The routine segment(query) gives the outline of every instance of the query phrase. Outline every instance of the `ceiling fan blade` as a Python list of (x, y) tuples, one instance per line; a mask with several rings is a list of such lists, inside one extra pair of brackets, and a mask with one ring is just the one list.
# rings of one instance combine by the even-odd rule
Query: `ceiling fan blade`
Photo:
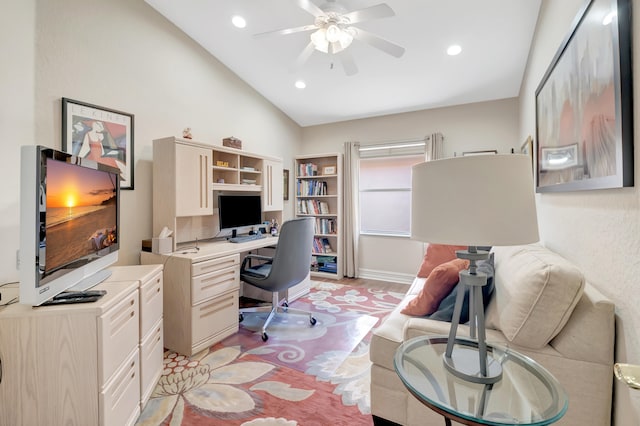
[(293, 71), (296, 71), (303, 66), (315, 50), (315, 47), (311, 41), (302, 51), (298, 56), (295, 62)]
[(350, 23), (352, 24), (369, 20), (378, 19), (388, 17), (395, 16), (395, 12), (385, 3), (384, 3), (353, 11), (342, 15), (345, 18), (349, 19)]
[(297, 3), (300, 8), (306, 11), (315, 17), (322, 16), (326, 15), (325, 14), (323, 10), (319, 8), (319, 7), (309, 0), (297, 0)]
[(354, 38), (369, 44), (374, 47), (379, 49), (392, 56), (399, 58), (404, 54), (405, 50), (404, 48), (387, 40), (381, 38), (373, 34), (358, 28), (354, 35)]
[(286, 35), (299, 32), (310, 31), (318, 29), (317, 25), (306, 25), (304, 26), (296, 27), (277, 30), (271, 31), (255, 34), (252, 36), (255, 38), (272, 35)]
[(346, 50), (344, 50), (335, 55), (340, 59), (344, 70), (347, 76), (351, 76), (357, 74), (358, 70), (352, 55)]

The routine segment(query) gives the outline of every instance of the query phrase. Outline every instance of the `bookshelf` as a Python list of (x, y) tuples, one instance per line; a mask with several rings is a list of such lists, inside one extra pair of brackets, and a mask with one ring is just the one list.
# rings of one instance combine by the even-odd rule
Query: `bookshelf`
[(311, 268), (311, 275), (338, 279), (343, 277), (342, 260), (342, 154), (337, 153), (297, 156), (295, 160), (295, 171), (296, 217), (315, 217), (315, 231), (313, 245)]

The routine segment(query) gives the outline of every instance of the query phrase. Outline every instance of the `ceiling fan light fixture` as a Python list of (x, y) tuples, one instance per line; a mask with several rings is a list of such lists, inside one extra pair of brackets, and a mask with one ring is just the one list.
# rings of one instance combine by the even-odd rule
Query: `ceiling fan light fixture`
[(341, 38), (343, 32), (342, 31), (338, 26), (334, 24), (331, 24), (327, 26), (326, 31), (326, 38), (329, 43), (333, 43), (338, 42)]
[(321, 28), (311, 34), (310, 38), (316, 50), (318, 50), (324, 53), (328, 53), (329, 42), (327, 41), (326, 34), (326, 30), (323, 28)]
[(353, 42), (355, 30), (353, 27), (343, 29), (334, 24), (330, 24), (325, 28), (323, 27), (312, 33), (310, 37), (313, 44), (316, 49), (324, 53), (329, 53), (329, 46), (331, 46), (331, 53), (337, 53), (345, 49)]
[(343, 50), (344, 49), (346, 48), (353, 42), (354, 38), (355, 30), (352, 26), (341, 31), (339, 39), (339, 42)]

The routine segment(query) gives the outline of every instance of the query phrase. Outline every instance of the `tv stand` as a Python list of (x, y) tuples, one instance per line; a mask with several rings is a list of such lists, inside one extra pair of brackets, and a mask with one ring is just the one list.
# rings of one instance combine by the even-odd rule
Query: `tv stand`
[(235, 229), (233, 229), (231, 233), (231, 238), (236, 238), (237, 236), (237, 230)]
[[(113, 272), (109, 280), (97, 286), (94, 291), (106, 291), (105, 295), (93, 303), (72, 304), (34, 308), (28, 305), (16, 303), (0, 309), (0, 402), (0, 425), (78, 425), (133, 426), (156, 385), (163, 369), (163, 284), (162, 265), (111, 267)], [(17, 293), (18, 289), (2, 288), (2, 299)]]
[(104, 269), (100, 271), (85, 278), (73, 286), (66, 289), (65, 291), (81, 292), (88, 290), (106, 280), (112, 275), (112, 270)]

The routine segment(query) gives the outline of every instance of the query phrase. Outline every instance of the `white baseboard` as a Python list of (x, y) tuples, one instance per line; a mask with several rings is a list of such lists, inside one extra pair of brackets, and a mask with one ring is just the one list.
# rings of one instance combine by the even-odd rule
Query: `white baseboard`
[(412, 284), (415, 278), (415, 275), (401, 273), (367, 269), (360, 268), (358, 272), (359, 273), (358, 278), (377, 280), (384, 281), (392, 282), (410, 285)]

